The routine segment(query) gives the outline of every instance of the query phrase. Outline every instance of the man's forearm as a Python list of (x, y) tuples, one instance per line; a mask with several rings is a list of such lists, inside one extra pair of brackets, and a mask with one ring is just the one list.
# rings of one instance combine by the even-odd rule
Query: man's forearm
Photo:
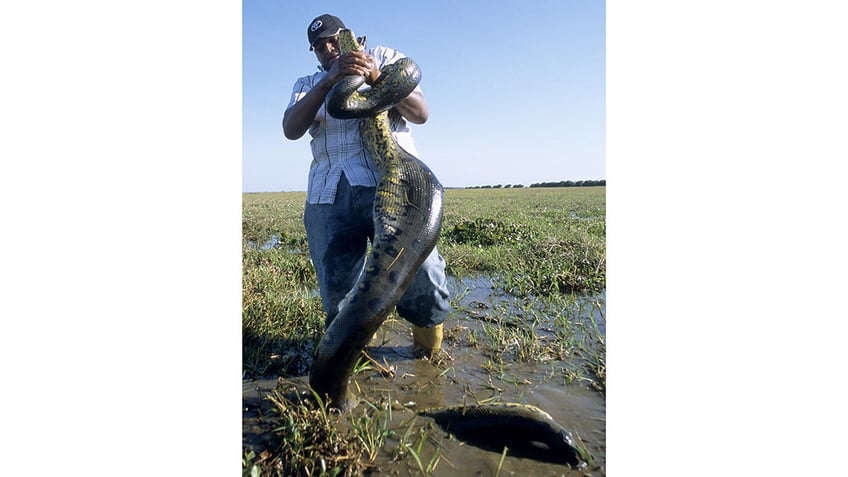
[(417, 91), (413, 91), (411, 94), (398, 103), (394, 108), (406, 119), (415, 124), (422, 124), (426, 122), (429, 116), (428, 105), (423, 95)]
[(283, 130), (285, 137), (291, 140), (295, 140), (301, 137), (307, 132), (330, 89), (330, 85), (326, 81), (321, 81), (301, 99), (285, 111), (282, 123)]

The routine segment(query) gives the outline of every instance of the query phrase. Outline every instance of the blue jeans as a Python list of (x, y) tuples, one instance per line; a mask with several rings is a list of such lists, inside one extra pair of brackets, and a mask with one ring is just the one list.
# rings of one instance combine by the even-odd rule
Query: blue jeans
[[(325, 328), (329, 325), (338, 313), (340, 303), (356, 283), (364, 266), (368, 240), (373, 239), (373, 205), (376, 187), (351, 186), (342, 174), (333, 204), (305, 204), (304, 220), (311, 259), (317, 275), (323, 306), (326, 313)], [(422, 327), (430, 327), (443, 323), (450, 308), (444, 260), (434, 248), (413, 279), (408, 289), (396, 306), (399, 315), (413, 324)]]

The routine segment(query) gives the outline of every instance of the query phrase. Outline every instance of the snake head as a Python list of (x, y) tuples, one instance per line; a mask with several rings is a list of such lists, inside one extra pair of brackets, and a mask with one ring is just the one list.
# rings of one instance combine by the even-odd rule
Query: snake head
[(352, 51), (363, 51), (364, 37), (360, 37), (362, 42), (357, 38), (352, 30), (348, 29), (343, 29), (339, 31), (339, 49), (341, 54), (343, 54)]
[(357, 43), (362, 47), (364, 48), (366, 44), (366, 35), (363, 35), (363, 36), (356, 38)]

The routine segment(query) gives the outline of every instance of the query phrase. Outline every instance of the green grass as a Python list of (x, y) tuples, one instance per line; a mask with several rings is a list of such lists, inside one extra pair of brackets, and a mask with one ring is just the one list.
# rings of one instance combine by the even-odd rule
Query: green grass
[[(495, 293), (510, 297), (507, 304), (497, 304), (484, 312), (462, 306), (460, 296), (452, 297), (453, 314), (468, 316), (487, 315), (481, 329), (460, 333), (446, 329), (446, 337), (454, 344), (476, 348), (488, 361), (484, 371), (503, 380), (509, 363), (520, 362), (547, 366), (554, 361), (568, 363), (563, 369), (550, 371), (570, 382), (581, 382), (605, 393), (605, 340), (596, 322), (578, 318), (585, 303), (576, 299), (580, 293), (601, 291), (606, 285), (605, 187), (446, 190), (443, 225), (438, 247), (447, 264), (450, 277), (485, 275), (496, 285)], [(247, 378), (266, 376), (293, 377), (307, 375), (313, 352), (322, 335), (324, 318), (302, 222), (305, 193), (263, 193), (243, 195), (243, 375)], [(382, 448), (393, 460), (407, 460), (424, 475), (432, 472), (440, 460), (438, 449), (433, 453), (421, 447), (429, 437), (428, 430), (409, 423), (402, 429), (389, 426), (391, 409), (380, 408), (367, 400), (355, 413), (341, 417), (306, 401), (288, 399), (278, 393), (272, 400), (276, 415), (274, 432), (279, 447), (259, 456), (245, 448), (243, 463), (244, 475), (355, 475), (369, 469)], [(347, 432), (339, 431), (339, 420), (347, 421)]]
[(439, 248), (448, 263), (448, 272), (459, 275), (478, 272), (495, 273), (509, 280), (508, 290), (521, 295), (557, 293), (604, 288), (606, 259), (605, 248), (605, 187), (586, 188), (541, 188), (448, 190), (446, 194), (444, 218)]

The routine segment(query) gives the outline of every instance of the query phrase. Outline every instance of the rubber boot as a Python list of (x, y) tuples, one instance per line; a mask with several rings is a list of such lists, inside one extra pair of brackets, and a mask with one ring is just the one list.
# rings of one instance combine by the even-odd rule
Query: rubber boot
[(430, 328), (420, 327), (413, 325), (413, 343), (416, 349), (428, 357), (429, 357), (440, 350), (443, 336), (443, 324), (439, 324)]

